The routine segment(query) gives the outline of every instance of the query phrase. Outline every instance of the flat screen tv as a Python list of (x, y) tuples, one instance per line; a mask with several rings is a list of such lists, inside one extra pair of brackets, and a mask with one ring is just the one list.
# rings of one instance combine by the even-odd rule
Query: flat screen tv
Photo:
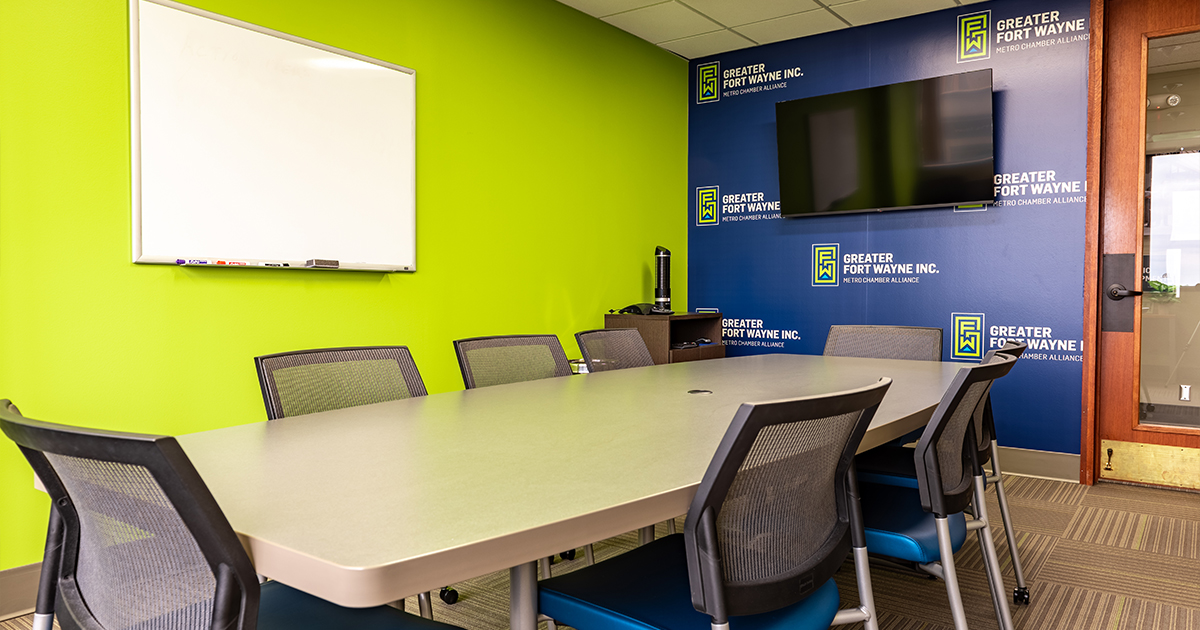
[(776, 103), (781, 215), (787, 217), (914, 208), (980, 204), (994, 201), (992, 89), (991, 68), (976, 71)]

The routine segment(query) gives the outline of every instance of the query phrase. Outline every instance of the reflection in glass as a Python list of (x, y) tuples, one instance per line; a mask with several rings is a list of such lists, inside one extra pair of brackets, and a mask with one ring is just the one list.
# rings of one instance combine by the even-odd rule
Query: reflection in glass
[(1200, 32), (1150, 40), (1148, 49), (1146, 140), (1146, 193), (1143, 213), (1142, 284), (1140, 420), (1141, 424), (1200, 427), (1200, 151), (1200, 66)]

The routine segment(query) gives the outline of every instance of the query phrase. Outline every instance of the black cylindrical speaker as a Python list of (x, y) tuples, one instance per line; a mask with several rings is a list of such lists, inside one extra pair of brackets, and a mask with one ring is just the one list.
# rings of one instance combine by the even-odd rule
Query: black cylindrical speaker
[(655, 306), (659, 309), (669, 311), (671, 306), (670, 277), (670, 262), (671, 254), (669, 250), (661, 246), (657, 246), (655, 256), (656, 270)]

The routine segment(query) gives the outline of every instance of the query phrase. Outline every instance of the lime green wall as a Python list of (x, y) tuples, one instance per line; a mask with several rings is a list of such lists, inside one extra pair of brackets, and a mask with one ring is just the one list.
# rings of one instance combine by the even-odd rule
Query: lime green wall
[[(297, 348), (371, 344), (408, 344), (432, 393), (462, 388), (450, 340), (484, 334), (555, 332), (573, 357), (578, 355), (571, 333), (600, 326), (606, 309), (653, 298), (650, 265), (655, 245), (668, 246), (674, 253), (676, 307), (686, 304), (686, 61), (552, 0), (337, 0), (201, 0), (203, 8), (414, 68), (417, 72), (418, 270), (414, 275), (185, 268), (131, 265), (126, 6), (124, 0), (0, 2), (0, 393), (38, 419), (125, 430), (177, 434), (265, 419), (251, 357)], [(32, 475), (14, 445), (0, 441), (0, 569), (39, 561), (48, 502), (31, 488)]]

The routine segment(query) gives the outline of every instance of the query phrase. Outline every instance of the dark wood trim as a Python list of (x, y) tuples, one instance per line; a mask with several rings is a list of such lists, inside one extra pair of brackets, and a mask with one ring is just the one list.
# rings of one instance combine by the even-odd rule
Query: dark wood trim
[(1097, 413), (1096, 415), (1099, 317), (1098, 299), (1100, 242), (1099, 238), (1101, 221), (1100, 205), (1102, 184), (1100, 166), (1102, 137), (1104, 10), (1104, 0), (1092, 0), (1090, 12), (1089, 73), (1087, 137), (1087, 193), (1085, 228), (1084, 307), (1083, 314), (1083, 361), (1080, 466), (1079, 477), (1080, 483), (1092, 485), (1098, 475), (1096, 452)]

